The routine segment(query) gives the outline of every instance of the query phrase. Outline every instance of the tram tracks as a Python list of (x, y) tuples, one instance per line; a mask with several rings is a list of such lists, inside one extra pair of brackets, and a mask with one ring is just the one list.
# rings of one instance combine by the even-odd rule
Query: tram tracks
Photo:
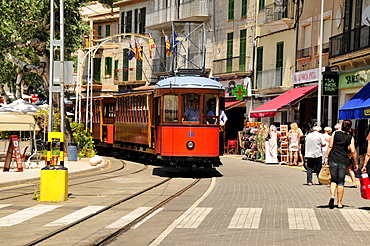
[[(93, 218), (93, 217), (104, 216), (104, 213), (119, 205), (129, 201), (154, 189), (162, 186), (172, 180), (172, 178), (166, 178), (160, 182), (124, 198), (114, 202), (106, 206), (95, 213), (84, 217), (74, 222), (59, 228), (44, 235), (24, 245), (36, 245), (40, 243), (47, 243), (47, 240), (52, 240), (54, 236), (56, 236), (68, 231), (73, 234), (73, 229), (78, 225), (84, 223), (89, 223), (89, 220)], [(108, 232), (104, 235), (92, 240), (93, 241), (92, 245), (106, 245), (120, 235), (132, 227), (132, 226), (146, 218), (167, 203), (179, 196), (199, 182), (202, 178), (196, 178), (194, 181), (177, 191), (172, 193), (171, 195), (167, 195), (164, 199), (158, 202), (153, 206), (149, 210), (137, 217), (132, 219), (130, 222), (119, 228)], [(91, 240), (89, 244), (91, 246)], [(101, 227), (105, 228), (103, 225)]]
[[(118, 167), (109, 171), (102, 171), (91, 173), (85, 174), (71, 175), (68, 180), (69, 182), (68, 186), (71, 187), (95, 182), (121, 177), (127, 176), (139, 173), (147, 169), (146, 165), (142, 166), (140, 169), (131, 171), (131, 172), (113, 176), (101, 177), (103, 175), (107, 175), (116, 173), (123, 170), (127, 164), (122, 160), (117, 160), (122, 164)], [(20, 194), (3, 197), (0, 198), (0, 201), (8, 200), (10, 199), (17, 198), (34, 194), (36, 188), (39, 182), (34, 182), (36, 183), (25, 185), (27, 186), (19, 187), (20, 186), (9, 188), (2, 188), (4, 195), (4, 191), (9, 192), (15, 191)], [(71, 183), (70, 181), (78, 180), (83, 178), (86, 179), (90, 178), (94, 178), (96, 176), (100, 177), (95, 179), (80, 182), (76, 183)], [(28, 190), (32, 189), (32, 191)]]

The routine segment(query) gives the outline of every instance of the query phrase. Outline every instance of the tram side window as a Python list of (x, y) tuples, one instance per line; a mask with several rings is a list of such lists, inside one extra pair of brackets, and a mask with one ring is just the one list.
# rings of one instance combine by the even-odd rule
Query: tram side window
[(178, 122), (178, 96), (176, 95), (165, 95), (164, 98), (164, 121), (167, 122)]
[(217, 120), (219, 115), (220, 110), (219, 109), (219, 105), (218, 101), (219, 101), (217, 96), (212, 94), (206, 94), (204, 97), (204, 116), (205, 114), (204, 120), (206, 124), (217, 124)]
[(200, 114), (199, 104), (199, 100), (200, 96), (196, 94), (191, 94), (193, 93), (189, 94), (184, 94), (183, 97), (183, 103), (184, 113), (183, 115), (184, 121), (197, 122), (199, 122)]

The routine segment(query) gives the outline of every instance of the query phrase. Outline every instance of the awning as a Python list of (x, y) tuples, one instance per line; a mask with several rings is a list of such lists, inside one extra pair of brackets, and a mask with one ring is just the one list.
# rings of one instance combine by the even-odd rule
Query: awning
[(339, 119), (359, 119), (370, 118), (370, 83), (367, 83), (364, 87), (347, 102), (339, 111)]
[(14, 113), (10, 114), (4, 113), (0, 115), (0, 131), (29, 131), (40, 130), (39, 126), (37, 125), (35, 121), (34, 116), (25, 114), (20, 114)]
[(245, 106), (246, 102), (243, 100), (235, 100), (237, 101), (233, 100), (235, 101), (226, 101), (225, 104), (225, 110), (228, 110), (235, 107), (245, 107), (246, 105)]
[(318, 85), (314, 85), (314, 86), (303, 87), (293, 88), (286, 92), (282, 94), (262, 105), (258, 107), (250, 112), (250, 117), (253, 118), (258, 118), (273, 117), (275, 116), (277, 111), (285, 106), (289, 104), (293, 105), (306, 96), (307, 96), (312, 93), (317, 89)]

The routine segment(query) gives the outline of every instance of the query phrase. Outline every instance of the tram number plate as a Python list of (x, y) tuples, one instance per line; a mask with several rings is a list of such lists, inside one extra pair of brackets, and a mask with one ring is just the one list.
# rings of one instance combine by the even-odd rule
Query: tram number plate
[(194, 132), (190, 131), (189, 133), (188, 131), (188, 137), (194, 137)]

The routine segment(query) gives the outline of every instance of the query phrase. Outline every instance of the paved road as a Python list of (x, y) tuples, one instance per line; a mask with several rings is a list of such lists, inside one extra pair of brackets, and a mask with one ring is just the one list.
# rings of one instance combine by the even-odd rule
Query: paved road
[[(306, 174), (302, 168), (276, 165), (267, 165), (260, 163), (241, 160), (230, 157), (223, 157), (224, 166), (217, 169), (223, 176), (204, 181), (198, 191), (204, 190), (203, 195), (191, 192), (186, 196), (181, 196), (177, 200), (166, 205), (162, 211), (136, 229), (132, 229), (111, 245), (157, 245), (352, 245), (370, 245), (370, 201), (361, 198), (359, 189), (346, 188), (344, 199), (344, 209), (336, 209), (330, 210), (327, 205), (329, 198), (329, 187), (320, 185), (306, 186)], [(163, 223), (169, 224), (164, 228)], [(154, 241), (149, 239), (155, 236)]]
[[(345, 188), (344, 208), (330, 210), (327, 206), (329, 195), (329, 187), (320, 185), (310, 186), (305, 185), (306, 174), (302, 168), (276, 165), (270, 165), (242, 160), (236, 156), (227, 156), (222, 158), (224, 166), (217, 169), (221, 175), (210, 178), (204, 178), (194, 187), (165, 205), (150, 218), (136, 225), (119, 237), (112, 245), (351, 245), (370, 245), (370, 200), (361, 199), (359, 189)], [(109, 197), (116, 193), (125, 193), (132, 190), (132, 185), (145, 184), (145, 176), (140, 181), (122, 177), (114, 181), (126, 185), (116, 186), (102, 186), (90, 185), (85, 187), (86, 191), (76, 189), (73, 199), (63, 203), (42, 203), (18, 200), (12, 204), (6, 201), (0, 202), (0, 237), (9, 240), (7, 245), (16, 245), (19, 232), (32, 234), (32, 227), (44, 231), (48, 230), (51, 224), (55, 225), (82, 213), (92, 213), (91, 209), (103, 204), (102, 197)], [(137, 205), (116, 213), (106, 218), (106, 227), (121, 219), (120, 216), (134, 216), (151, 205), (150, 201), (145, 204)], [(148, 176), (157, 179), (157, 167), (152, 167), (147, 172)], [(99, 229), (93, 227), (84, 229), (92, 234), (99, 233)], [(98, 194), (99, 190), (108, 196), (86, 196), (86, 194)], [(57, 240), (52, 245), (68, 245), (68, 243)], [(159, 198), (157, 194), (153, 194), (152, 201)]]

